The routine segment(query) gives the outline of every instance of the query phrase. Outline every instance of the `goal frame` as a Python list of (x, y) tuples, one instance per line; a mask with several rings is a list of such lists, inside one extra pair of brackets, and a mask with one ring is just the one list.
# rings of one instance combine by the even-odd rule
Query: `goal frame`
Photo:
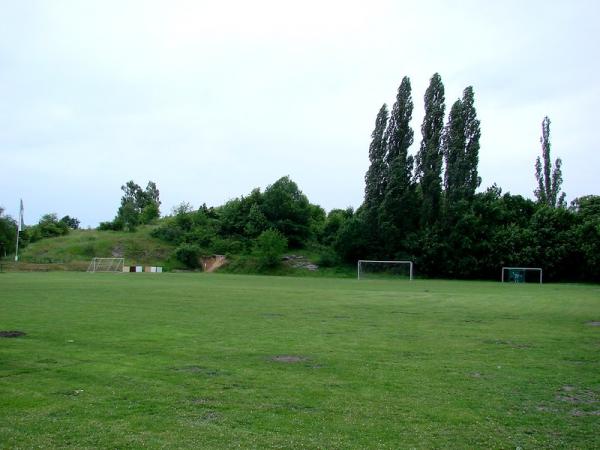
[(502, 283), (507, 282), (505, 281), (505, 277), (504, 275), (506, 270), (514, 270), (533, 271), (538, 271), (539, 273), (539, 284), (543, 284), (543, 269), (538, 267), (502, 267), (501, 280)]
[[(122, 272), (124, 264), (124, 258), (102, 258), (94, 257), (90, 263), (88, 267), (87, 272), (95, 273), (98, 272)], [(103, 266), (98, 263), (108, 262), (111, 261), (107, 266)]]
[(413, 261), (393, 261), (371, 260), (358, 260), (357, 265), (357, 280), (361, 280), (361, 263), (375, 263), (398, 264), (409, 264), (409, 280), (412, 281), (413, 279)]

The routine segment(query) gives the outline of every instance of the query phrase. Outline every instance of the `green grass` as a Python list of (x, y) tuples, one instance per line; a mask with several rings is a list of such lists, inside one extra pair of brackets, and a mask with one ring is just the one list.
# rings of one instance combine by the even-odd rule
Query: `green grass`
[[(600, 287), (592, 285), (503, 285), (499, 283), (442, 281), (364, 281), (317, 278), (269, 277), (209, 274), (156, 274), (0, 273), (0, 330), (22, 330), (28, 334), (20, 338), (0, 338), (0, 447), (211, 448), (598, 448), (600, 443), (600, 328), (585, 323), (600, 320)], [(282, 354), (301, 358), (291, 363), (273, 360)]]

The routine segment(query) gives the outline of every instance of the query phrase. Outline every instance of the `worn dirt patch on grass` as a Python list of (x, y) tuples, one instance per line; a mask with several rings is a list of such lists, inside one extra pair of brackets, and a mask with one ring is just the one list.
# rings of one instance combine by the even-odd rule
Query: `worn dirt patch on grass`
[(26, 333), (21, 331), (15, 330), (11, 330), (13, 331), (0, 331), (0, 338), (12, 338), (21, 337), (26, 335)]
[(198, 405), (203, 405), (210, 404), (214, 401), (212, 399), (206, 398), (195, 398), (191, 400), (191, 403)]
[(587, 324), (585, 325), (592, 326), (600, 326), (600, 321), (590, 321), (585, 323)]
[(277, 355), (270, 358), (271, 360), (272, 361), (284, 363), (296, 363), (303, 362), (308, 360), (308, 358), (303, 356), (297, 355)]
[(594, 404), (600, 402), (598, 395), (594, 392), (590, 390), (584, 389), (577, 389), (576, 387), (569, 385), (564, 385), (561, 389), (556, 395), (555, 399), (559, 401), (574, 404)]
[(172, 369), (176, 371), (185, 372), (199, 374), (212, 377), (224, 374), (220, 370), (199, 366), (192, 365), (190, 366), (185, 366)]
[(533, 347), (529, 344), (525, 343), (520, 343), (509, 340), (495, 339), (490, 339), (482, 341), (486, 344), (493, 344), (510, 347), (514, 349), (527, 349)]
[(576, 417), (589, 416), (600, 416), (600, 410), (592, 411), (572, 410), (570, 413), (571, 415)]

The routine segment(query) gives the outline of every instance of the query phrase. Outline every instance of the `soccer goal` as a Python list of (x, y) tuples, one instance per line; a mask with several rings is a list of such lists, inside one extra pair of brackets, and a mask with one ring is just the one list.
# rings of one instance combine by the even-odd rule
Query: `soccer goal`
[(532, 282), (542, 284), (543, 278), (543, 273), (542, 268), (516, 267), (502, 267), (501, 282), (528, 283)]
[(387, 278), (406, 278), (412, 281), (413, 277), (413, 261), (389, 261), (367, 260), (359, 260), (357, 264), (357, 276), (358, 280), (368, 278), (386, 279)]
[(122, 272), (124, 263), (124, 258), (93, 258), (86, 272)]

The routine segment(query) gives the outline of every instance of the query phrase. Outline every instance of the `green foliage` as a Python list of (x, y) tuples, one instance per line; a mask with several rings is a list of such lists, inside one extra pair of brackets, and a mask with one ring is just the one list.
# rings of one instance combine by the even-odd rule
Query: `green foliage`
[(333, 247), (343, 260), (347, 262), (355, 262), (359, 259), (365, 259), (370, 257), (373, 251), (373, 247), (369, 228), (362, 214), (355, 214), (343, 222), (333, 243)]
[(437, 72), (431, 79), (425, 94), (425, 114), (421, 128), (422, 138), (420, 149), (417, 155), (417, 178), (419, 179), (422, 198), (421, 215), (421, 226), (433, 225), (438, 221), (440, 212), (442, 157), (441, 141), (444, 128), (445, 99), (444, 86), (440, 76)]
[(288, 242), (284, 235), (276, 229), (270, 229), (262, 232), (256, 240), (255, 249), (255, 253), (258, 259), (259, 265), (262, 268), (272, 268), (281, 264), (281, 258), (287, 247)]
[(321, 242), (325, 245), (332, 245), (337, 238), (339, 231), (347, 220), (353, 217), (354, 213), (353, 209), (350, 207), (344, 210), (340, 209), (334, 209), (329, 212), (323, 225), (321, 236)]
[(141, 222), (141, 218), (140, 214), (133, 200), (127, 200), (123, 201), (118, 211), (117, 217), (115, 219), (115, 229), (128, 231), (133, 232), (135, 231), (137, 227)]
[(80, 222), (77, 218), (71, 217), (67, 215), (60, 219), (60, 222), (64, 223), (69, 229), (75, 230), (79, 229), (80, 223)]
[(271, 185), (267, 187), (262, 197), (262, 210), (270, 225), (282, 233), (288, 241), (291, 247), (302, 247), (310, 237), (311, 208), (308, 199), (299, 189), (296, 183), (286, 176), (281, 178)]
[(24, 239), (29, 242), (35, 242), (41, 239), (62, 236), (69, 233), (69, 226), (65, 221), (59, 220), (55, 213), (50, 213), (45, 215), (39, 220), (38, 224), (27, 228), (24, 234)]
[(385, 135), (386, 128), (388, 120), (388, 114), (387, 105), (383, 104), (377, 115), (375, 123), (375, 127), (371, 135), (372, 140), (369, 149), (369, 155), (370, 165), (365, 177), (365, 201), (364, 199), (365, 208), (371, 211), (376, 211), (383, 199), (385, 190), (386, 166), (386, 153), (387, 149)]
[(4, 214), (4, 208), (0, 207), (0, 258), (5, 256), (10, 253), (14, 252), (16, 244), (17, 226), (17, 222), (11, 217)]
[(131, 179), (124, 185), (120, 187), (124, 194), (121, 200), (121, 204), (117, 212), (115, 219), (111, 222), (102, 222), (97, 229), (104, 230), (113, 230), (117, 231), (124, 230), (134, 232), (139, 225), (152, 223), (160, 217), (160, 209), (159, 190), (154, 182), (149, 181), (144, 190)]
[(481, 180), (478, 176), (478, 160), (480, 132), (480, 124), (475, 112), (473, 88), (469, 86), (463, 91), (463, 98), (456, 101), (451, 109), (443, 138), (443, 150), (446, 166), (444, 181), (447, 206), (462, 200), (471, 201)]
[(575, 230), (575, 239), (581, 254), (584, 263), (581, 266), (581, 279), (600, 280), (600, 196), (592, 195), (588, 195), (574, 200), (571, 205), (571, 209), (578, 219), (578, 224)]
[(182, 243), (176, 248), (174, 253), (177, 260), (189, 268), (194, 269), (201, 267), (201, 263), (200, 259), (201, 255), (201, 249), (197, 245), (185, 243)]
[(553, 208), (558, 207), (565, 207), (565, 192), (559, 194), (562, 184), (562, 161), (559, 157), (555, 160), (554, 169), (551, 166), (550, 120), (547, 116), (543, 119), (542, 126), (542, 134), (540, 141), (542, 148), (542, 160), (538, 155), (535, 165), (535, 175), (538, 183), (538, 187), (534, 192), (539, 203)]
[[(407, 234), (413, 231), (417, 225), (417, 217), (418, 203), (415, 184), (412, 179), (412, 174), (414, 162), (408, 151), (413, 142), (414, 133), (410, 125), (410, 121), (412, 117), (413, 105), (410, 81), (408, 77), (404, 77), (399, 88), (396, 101), (393, 107), (389, 125), (386, 134), (387, 147), (386, 162), (386, 174), (387, 179), (385, 193), (382, 203), (378, 207), (379, 237), (383, 244), (384, 253), (390, 254), (404, 247), (404, 240)], [(370, 221), (372, 229), (374, 224)]]
[(321, 251), (317, 260), (318, 267), (334, 267), (339, 265), (341, 261), (339, 257), (335, 251), (331, 248), (326, 248)]

